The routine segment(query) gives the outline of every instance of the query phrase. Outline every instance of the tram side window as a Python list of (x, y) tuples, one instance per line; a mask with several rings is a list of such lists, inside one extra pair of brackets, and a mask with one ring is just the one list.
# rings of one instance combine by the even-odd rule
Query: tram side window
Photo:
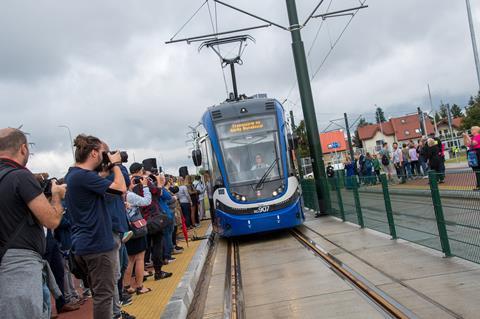
[(212, 166), (211, 164), (212, 169), (210, 173), (211, 173), (212, 181), (214, 182), (214, 186), (218, 186), (223, 185), (223, 181), (218, 164), (217, 157), (216, 159), (216, 154), (213, 152), (212, 151), (210, 159), (211, 157)]

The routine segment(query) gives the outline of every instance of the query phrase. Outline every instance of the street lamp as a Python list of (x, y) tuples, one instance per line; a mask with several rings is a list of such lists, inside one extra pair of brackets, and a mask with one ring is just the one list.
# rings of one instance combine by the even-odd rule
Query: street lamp
[(66, 125), (59, 125), (58, 127), (67, 129), (68, 131), (69, 136), (70, 140), (71, 148), (72, 152), (72, 156), (75, 163), (75, 157), (73, 144), (73, 140), (70, 128)]

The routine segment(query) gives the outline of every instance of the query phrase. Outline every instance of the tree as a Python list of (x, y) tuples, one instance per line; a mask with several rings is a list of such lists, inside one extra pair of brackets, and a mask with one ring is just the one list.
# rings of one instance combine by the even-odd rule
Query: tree
[(447, 119), (447, 111), (448, 113), (447, 106), (449, 104), (444, 104), (442, 101), (442, 104), (440, 106), (440, 111), (439, 113), (440, 119)]
[(382, 122), (386, 122), (386, 118), (385, 117), (384, 112), (381, 107), (377, 107), (375, 114), (376, 123), (378, 124)]
[(295, 132), (298, 138), (298, 147), (297, 154), (298, 158), (310, 157), (309, 147), (308, 142), (308, 140), (306, 132), (305, 124), (304, 120), (301, 120), (298, 126), (296, 127)]
[(463, 117), (463, 113), (461, 108), (456, 104), (453, 104), (450, 109), (451, 114), (452, 118)]
[(354, 135), (352, 139), (353, 144), (358, 148), (363, 148), (363, 144), (359, 136), (358, 132), (358, 128), (364, 126), (372, 124), (368, 122), (367, 122), (365, 118), (361, 117), (363, 118), (360, 118), (358, 125), (354, 133)]
[(437, 123), (441, 121), (441, 117), (439, 113), (437, 112), (435, 112), (435, 113), (434, 117), (435, 115), (435, 120)]
[(474, 97), (470, 97), (469, 104), (467, 108), (466, 109), (465, 116), (462, 124), (462, 128), (466, 130), (470, 129), (473, 126), (479, 126), (480, 124), (480, 92)]

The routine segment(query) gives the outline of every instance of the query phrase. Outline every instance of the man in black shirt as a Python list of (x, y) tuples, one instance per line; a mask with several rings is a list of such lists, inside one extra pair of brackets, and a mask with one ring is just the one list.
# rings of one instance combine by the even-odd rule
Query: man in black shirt
[(25, 168), (29, 157), (29, 151), (26, 136), (19, 130), (10, 128), (0, 129), (0, 192), (1, 196), (0, 209), (0, 291), (4, 292), (0, 300), (0, 312), (4, 318), (43, 318), (45, 314), (43, 308), (43, 291), (42, 293), (44, 263), (42, 256), (45, 251), (45, 235), (43, 227), (53, 229), (57, 227), (61, 220), (63, 211), (60, 194), (63, 193), (62, 187), (52, 183), (52, 199), (50, 204), (44, 195), (39, 184), (31, 172)]

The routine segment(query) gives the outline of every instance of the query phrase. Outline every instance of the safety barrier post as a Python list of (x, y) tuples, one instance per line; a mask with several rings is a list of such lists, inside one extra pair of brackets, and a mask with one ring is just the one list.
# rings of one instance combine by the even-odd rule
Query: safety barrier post
[(385, 174), (381, 174), (380, 176), (382, 187), (383, 194), (384, 198), (385, 206), (389, 228), (392, 239), (397, 239), (396, 229), (394, 223), (393, 212), (390, 197), (387, 178)]
[(364, 228), (365, 226), (364, 222), (363, 217), (361, 206), (358, 189), (359, 185), (356, 176), (351, 176), (352, 180), (353, 192), (355, 205), (357, 214), (358, 222), (361, 228)]
[(450, 248), (446, 226), (440, 194), (438, 187), (437, 175), (434, 170), (428, 172), (429, 177), (429, 181), (432, 199), (438, 229), (438, 233), (439, 233), (442, 250), (446, 257), (452, 256)]
[(334, 214), (334, 212), (332, 210), (332, 205), (330, 193), (330, 188), (331, 188), (327, 179), (327, 178), (323, 179), (322, 180), (322, 186), (324, 190), (326, 190), (324, 197), (326, 212), (329, 214)]
[(337, 199), (339, 207), (341, 219), (344, 221), (346, 220), (345, 215), (345, 213), (343, 203), (339, 178), (340, 175), (338, 171), (336, 171), (335, 183), (336, 190), (337, 194)]

